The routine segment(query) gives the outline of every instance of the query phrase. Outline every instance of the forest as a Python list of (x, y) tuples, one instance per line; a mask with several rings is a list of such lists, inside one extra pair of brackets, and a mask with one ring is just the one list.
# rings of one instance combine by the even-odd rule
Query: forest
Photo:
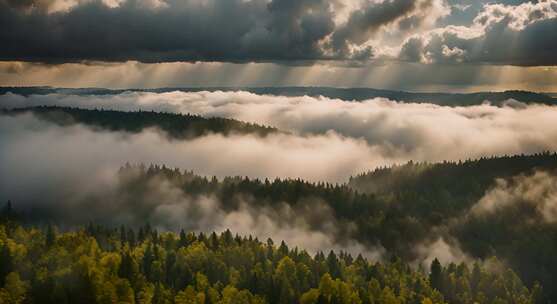
[(85, 109), (53, 106), (38, 106), (32, 107), (9, 109), (2, 109), (1, 115), (20, 115), (29, 113), (42, 120), (63, 126), (82, 124), (95, 129), (133, 133), (138, 133), (149, 128), (156, 128), (172, 139), (190, 139), (213, 133), (225, 135), (234, 133), (241, 134), (251, 134), (262, 136), (279, 131), (275, 128), (248, 123), (230, 119), (215, 117), (207, 118), (196, 115), (164, 113), (143, 111), (133, 111), (127, 112), (98, 109), (89, 110)]
[[(449, 162), (437, 164), (413, 163), (380, 169), (354, 177), (346, 184), (313, 183), (289, 179), (261, 180), (244, 177), (232, 177), (221, 179), (199, 176), (190, 171), (183, 171), (156, 165), (147, 166), (126, 164), (119, 171), (120, 194), (112, 199), (131, 208), (136, 208), (134, 212), (147, 218), (152, 209), (144, 201), (146, 197), (153, 197), (151, 183), (162, 179), (174, 185), (190, 196), (215, 195), (224, 210), (238, 210), (247, 194), (252, 198), (252, 203), (278, 209), (283, 201), (297, 208), (311, 207), (312, 202), (304, 198), (310, 197), (326, 203), (333, 211), (339, 227), (347, 227), (349, 223), (356, 223), (356, 229), (343, 231), (338, 237), (354, 238), (366, 244), (384, 246), (388, 260), (396, 260), (403, 264), (396, 266), (388, 264), (380, 267), (395, 267), (397, 273), (404, 269), (406, 279), (393, 279), (399, 284), (413, 287), (420, 274), (411, 272), (407, 264), (417, 258), (411, 248), (424, 240), (438, 236), (456, 240), (464, 251), (485, 265), (490, 265), (489, 261), (501, 259), (500, 264), (515, 270), (516, 274), (508, 272), (503, 276), (506, 280), (510, 276), (517, 282), (522, 282), (532, 290), (538, 290), (537, 281), (543, 286), (553, 286), (553, 274), (557, 269), (553, 258), (557, 251), (551, 239), (557, 236), (557, 226), (542, 222), (534, 223), (526, 218), (528, 209), (509, 210), (489, 217), (477, 218), (464, 215), (494, 182), (494, 176), (513, 176), (521, 172), (531, 175), (534, 169), (554, 170), (557, 163), (557, 154), (544, 154), (481, 159), (455, 163)], [(438, 289), (442, 295), (427, 293), (409, 299), (398, 285), (387, 285), (379, 279), (381, 291), (387, 286), (401, 303), (417, 303), (427, 298), (435, 302), (450, 299), (449, 303), (470, 303), (477, 297), (477, 293), (463, 295), (455, 290), (451, 296), (447, 292), (471, 283), (474, 279), (460, 277), (469, 272), (464, 265), (444, 265), (445, 280), (466, 280), (467, 284)], [(108, 234), (93, 235), (89, 226), (89, 234), (95, 237), (100, 248), (120, 252), (125, 246), (121, 242), (129, 233), (130, 245), (137, 245), (137, 260), (148, 245), (134, 241), (149, 241), (143, 236), (152, 234), (140, 230), (138, 236), (127, 227), (119, 232), (98, 228)], [(30, 213), (21, 215), (20, 220), (28, 225), (49, 219), (49, 211), (37, 209)], [(341, 282), (354, 284), (353, 280), (341, 275), (349, 269), (351, 257), (346, 256), (343, 266), (329, 274)], [(270, 295), (263, 291), (245, 286), (251, 295), (260, 295), (261, 299), (274, 303), (280, 299), (279, 295)], [(304, 300), (319, 292), (300, 289), (290, 291), (287, 303), (305, 294)], [(361, 293), (356, 287), (356, 292), (363, 303), (385, 303), (372, 300), (382, 296), (378, 293), (373, 296)], [(316, 288), (326, 271), (313, 273), (313, 282), (298, 286)], [(552, 288), (547, 288), (536, 297), (546, 300), (555, 296)], [(85, 237), (78, 230), (60, 235), (69, 238)], [(21, 233), (45, 233), (34, 229), (12, 229)], [(505, 296), (496, 295), (501, 299), (479, 302), (504, 303)], [(221, 278), (211, 280), (225, 285), (229, 282)], [(244, 249), (241, 236), (236, 238), (237, 245)], [(202, 234), (194, 237), (212, 243)], [(170, 233), (164, 235), (174, 242), (176, 237)], [(207, 242), (207, 250), (217, 248)], [(280, 259), (273, 257), (275, 267)], [(369, 283), (370, 274), (362, 280)], [(509, 303), (522, 303), (514, 298)], [(442, 283), (428, 282), (435, 287)], [(207, 276), (209, 270), (202, 270), (202, 274)], [(240, 277), (250, 275), (240, 271)], [(256, 241), (247, 248), (260, 244)], [(182, 283), (178, 291), (187, 286)], [(313, 263), (321, 258), (317, 255)]]
[(427, 271), (416, 271), (400, 259), (394, 257), (388, 262), (371, 262), (359, 255), (355, 257), (344, 252), (319, 252), (312, 256), (302, 249), (289, 247), (283, 242), (276, 244), (270, 238), (264, 242), (250, 236), (234, 235), (229, 229), (221, 233), (159, 232), (147, 225), (136, 230), (128, 227), (108, 228), (90, 223), (82, 228), (60, 232), (52, 224), (42, 228), (21, 226), (10, 204), (2, 210), (0, 230), (0, 303), (270, 303), (376, 303), (381, 304), (414, 303), (538, 303), (541, 299), (541, 287), (536, 284), (530, 289), (524, 286), (518, 276), (495, 259), (485, 263), (442, 265), (435, 259)]

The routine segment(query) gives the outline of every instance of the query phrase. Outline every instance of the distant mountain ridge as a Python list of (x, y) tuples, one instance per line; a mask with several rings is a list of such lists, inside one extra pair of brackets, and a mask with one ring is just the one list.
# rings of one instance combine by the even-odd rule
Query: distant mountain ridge
[(557, 95), (550, 93), (540, 93), (515, 90), (499, 92), (453, 93), (433, 92), (429, 93), (397, 91), (368, 88), (345, 88), (323, 87), (296, 87), (291, 87), (183, 87), (147, 89), (115, 89), (93, 88), (64, 88), (42, 87), (0, 87), (0, 95), (10, 92), (16, 94), (28, 96), (35, 94), (39, 95), (55, 93), (81, 95), (103, 95), (118, 94), (126, 92), (149, 92), (160, 93), (176, 91), (189, 92), (212, 91), (245, 91), (262, 95), (289, 96), (310, 96), (314, 97), (322, 96), (334, 99), (361, 101), (376, 98), (386, 98), (401, 102), (430, 103), (439, 105), (456, 106), (478, 105), (488, 101), (495, 105), (501, 105), (507, 100), (512, 99), (529, 104), (538, 104), (557, 105)]

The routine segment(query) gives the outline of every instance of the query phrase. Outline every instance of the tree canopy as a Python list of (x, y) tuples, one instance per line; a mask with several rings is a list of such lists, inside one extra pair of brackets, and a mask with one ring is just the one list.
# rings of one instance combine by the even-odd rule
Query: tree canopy
[(278, 247), (271, 241), (264, 243), (251, 236), (238, 236), (227, 230), (221, 233), (159, 232), (147, 225), (137, 231), (128, 227), (110, 228), (92, 224), (77, 230), (59, 232), (56, 227), (28, 228), (4, 223), (0, 225), (0, 249), (2, 253), (0, 303), (347, 303), (535, 303), (539, 297), (540, 287), (527, 288), (513, 271), (502, 267), (496, 271), (476, 263), (471, 271), (466, 264), (433, 265), (431, 271), (417, 271), (396, 257), (387, 262), (370, 262), (359, 254), (356, 258), (345, 252), (319, 252), (312, 256), (302, 249), (289, 247), (283, 243)]

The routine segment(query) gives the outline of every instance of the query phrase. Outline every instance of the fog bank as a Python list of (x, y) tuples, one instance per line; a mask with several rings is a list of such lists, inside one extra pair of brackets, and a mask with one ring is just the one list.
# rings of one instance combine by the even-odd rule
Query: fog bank
[(514, 209), (522, 215), (522, 220), (528, 220), (541, 221), (551, 224), (557, 222), (557, 177), (554, 172), (542, 171), (536, 171), (532, 174), (528, 175), (524, 174), (508, 179), (498, 179), (495, 186), (486, 193), (470, 210), (470, 215), (479, 217), (488, 216), (503, 212), (508, 209)]
[(258, 95), (246, 92), (185, 92), (153, 93), (131, 92), (116, 95), (88, 96), (62, 95), (58, 94), (22, 96), (10, 94), (0, 96), (0, 104), (5, 107), (44, 105), (70, 106), (84, 108), (102, 108), (128, 111), (145, 110), (197, 114), (207, 117), (218, 116), (273, 126), (300, 135), (328, 135), (332, 132), (347, 138), (362, 140), (370, 147), (380, 152), (383, 158), (424, 161), (456, 160), (486, 156), (540, 152), (546, 150), (557, 150), (557, 123), (557, 107), (538, 105), (527, 105), (510, 99), (503, 107), (488, 105), (461, 107), (451, 107), (428, 104), (413, 104), (399, 103), (380, 98), (361, 102), (352, 102), (326, 98), (300, 97), (289, 97)]
[[(162, 180), (152, 185), (141, 200), (123, 197), (116, 170), (125, 163), (154, 163), (190, 170), (205, 176), (248, 176), (254, 178), (300, 178), (311, 181), (346, 182), (349, 176), (380, 166), (409, 161), (442, 161), (508, 154), (530, 153), (557, 149), (557, 107), (527, 105), (512, 101), (501, 107), (486, 105), (467, 107), (446, 107), (427, 104), (407, 104), (378, 99), (359, 103), (322, 98), (261, 96), (244, 92), (156, 93), (134, 93), (102, 96), (34, 95), (27, 97), (10, 94), (0, 96), (0, 106), (5, 107), (50, 105), (135, 111), (139, 109), (225, 117), (274, 126), (291, 132), (265, 136), (212, 134), (189, 140), (170, 140), (153, 128), (136, 134), (95, 130), (82, 125), (60, 126), (38, 119), (32, 115), (0, 116), (0, 202), (10, 199), (20, 208), (47, 211), (51, 217), (77, 223), (100, 219), (110, 223), (135, 225), (149, 221), (157, 228), (175, 230), (183, 227), (194, 231), (232, 230), (241, 234), (252, 234), (262, 239), (269, 237), (313, 251), (324, 248), (344, 249), (353, 253), (365, 251), (368, 257), (379, 258), (383, 251), (374, 245), (365, 245), (346, 237), (345, 231), (350, 229), (350, 223), (338, 222), (323, 203), (311, 201), (298, 210), (286, 204), (272, 209), (254, 206), (248, 197), (237, 210), (225, 210), (214, 196), (191, 197)], [(552, 173), (538, 173), (530, 177), (519, 177), (511, 181), (501, 181), (469, 213), (479, 217), (525, 201), (543, 221), (555, 222), (555, 180)], [(451, 238), (440, 238), (441, 234), (432, 233), (432, 239), (416, 245), (414, 250), (421, 262), (428, 264), (434, 256), (445, 261), (468, 261), (468, 257)], [(319, 221), (311, 220), (318, 210)]]
[(328, 206), (312, 199), (295, 208), (285, 203), (275, 208), (258, 207), (245, 197), (240, 207), (234, 210), (225, 209), (213, 195), (192, 197), (164, 179), (154, 179), (139, 193), (130, 192), (125, 182), (118, 174), (118, 169), (127, 162), (136, 163), (157, 163), (180, 168), (189, 168), (206, 175), (226, 176), (231, 175), (302, 177), (310, 179), (326, 178), (340, 180), (359, 167), (371, 165), (375, 160), (367, 156), (374, 154), (364, 142), (329, 134), (306, 138), (281, 134), (261, 138), (254, 136), (231, 136), (211, 135), (188, 141), (171, 141), (153, 129), (136, 134), (96, 131), (82, 126), (62, 127), (39, 120), (30, 114), (15, 116), (0, 116), (0, 163), (3, 168), (0, 172), (0, 201), (12, 200), (17, 209), (37, 214), (61, 224), (76, 225), (94, 221), (111, 225), (129, 224), (136, 227), (147, 222), (162, 230), (221, 231), (228, 229), (243, 235), (251, 234), (263, 240), (270, 237), (276, 241), (285, 240), (291, 246), (298, 246), (314, 253), (319, 250), (333, 249), (365, 254), (368, 258), (379, 259), (383, 249), (363, 245), (347, 237), (345, 233), (350, 224), (337, 222)]

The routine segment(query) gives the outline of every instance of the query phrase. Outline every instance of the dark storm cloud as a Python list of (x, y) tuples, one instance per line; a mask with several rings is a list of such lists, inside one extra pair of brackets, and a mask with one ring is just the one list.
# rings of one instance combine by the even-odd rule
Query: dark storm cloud
[(400, 59), (409, 61), (435, 63), (456, 63), (465, 62), (518, 65), (522, 66), (557, 65), (557, 18), (540, 21), (528, 26), (522, 31), (510, 30), (505, 22), (498, 23), (494, 26), (483, 36), (470, 39), (459, 37), (457, 33), (449, 31), (434, 34), (426, 40), (421, 37), (410, 38), (403, 46), (399, 55)]
[[(333, 30), (332, 12), (327, 0), (290, 0), (256, 1), (231, 0), (185, 1), (169, 0), (154, 7), (146, 1), (128, 0), (115, 7), (110, 7), (99, 1), (91, 1), (80, 3), (67, 11), (48, 13), (45, 5), (37, 6), (37, 2), (13, 6), (11, 1), (0, 1), (0, 38), (4, 45), (0, 49), (0, 57), (5, 60), (60, 62), (88, 60), (113, 61), (138, 60), (145, 62), (182, 61), (251, 61), (319, 59), (325, 57), (316, 44)], [(35, 9), (21, 9), (22, 6), (35, 6)]]
[[(231, 0), (227, 1), (209, 0), (205, 1), (197, 0), (182, 1), (174, 0), (125, 0), (118, 3), (113, 0), (75, 0), (60, 10), (58, 0), (0, 0), (0, 38), (5, 44), (0, 50), (0, 59), (11, 60), (52, 62), (85, 61), (115, 61), (136, 60), (145, 62), (194, 61), (223, 61), (227, 62), (270, 61), (288, 63), (317, 60), (350, 59), (364, 60), (373, 57), (371, 46), (362, 46), (377, 30), (417, 10), (428, 10), (434, 0), (386, 0), (382, 2), (368, 2), (350, 12), (346, 22), (335, 25), (337, 14), (334, 8), (337, 1), (327, 0)], [(406, 25), (421, 21), (415, 16), (409, 16)], [(53, 11), (58, 2), (58, 9)]]
[[(273, 62), (290, 65), (307, 64), (321, 60), (366, 60), (383, 58), (428, 63), (449, 63), (472, 62), (518, 65), (556, 65), (554, 54), (557, 50), (557, 2), (553, 0), (531, 2), (507, 0), (492, 3), (448, 0), (392, 0), (355, 2), (344, 0), (153, 0), (0, 0), (0, 60), (53, 63), (110, 61), (117, 62), (132, 60), (144, 62), (207, 61), (230, 62)], [(462, 30), (480, 32), (472, 37), (455, 33), (455, 24)], [(438, 13), (439, 9), (450, 9), (450, 13)]]

